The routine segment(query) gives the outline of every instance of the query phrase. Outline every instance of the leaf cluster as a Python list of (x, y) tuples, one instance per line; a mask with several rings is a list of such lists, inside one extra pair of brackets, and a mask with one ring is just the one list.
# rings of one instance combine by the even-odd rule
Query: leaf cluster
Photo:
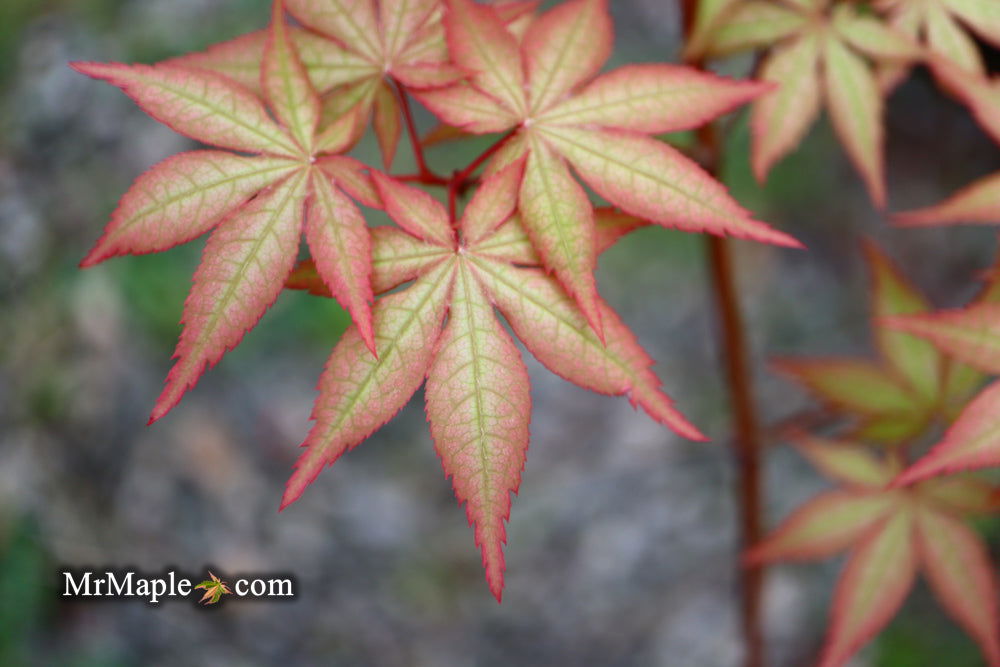
[[(354, 324), (336, 345), (321, 378), (313, 426), (281, 506), (294, 501), (321, 470), (393, 417), (426, 379), (427, 414), (437, 450), (475, 529), (491, 588), (498, 599), (502, 588), (504, 527), (528, 446), (529, 383), (519, 350), (502, 323), (550, 370), (583, 387), (628, 399), (685, 438), (704, 438), (673, 406), (634, 335), (598, 294), (594, 275), (598, 254), (622, 234), (644, 223), (797, 247), (799, 242), (755, 219), (689, 157), (650, 135), (695, 128), (761, 95), (770, 87), (669, 64), (628, 65), (601, 75), (614, 41), (607, 0), (573, 0), (541, 14), (532, 1), (481, 5), (468, 0), (274, 0), (270, 28), (154, 65), (75, 63), (75, 69), (119, 87), (148, 113), (180, 133), (213, 147), (172, 157), (136, 179), (83, 265), (90, 266), (115, 256), (161, 251), (211, 232), (184, 308), (176, 361), (150, 420), (160, 419), (264, 315), (286, 286), (334, 297), (350, 312)], [(427, 167), (409, 106), (414, 99), (428, 108), (452, 135), (493, 134), (497, 139), (479, 158), (445, 178)], [(345, 156), (371, 125), (382, 150), (382, 170)], [(418, 173), (388, 175), (404, 130), (410, 135)], [(385, 210), (396, 226), (370, 228), (360, 207)], [(414, 185), (445, 188), (445, 204)], [(615, 208), (595, 206), (586, 185)], [(303, 237), (309, 257), (299, 261)], [(475, 193), (459, 214), (460, 199)]]
[[(999, 372), (1000, 316), (996, 272), (975, 300), (964, 309), (934, 313), (931, 304), (873, 244), (865, 246), (872, 279), (872, 326), (878, 345), (879, 359), (779, 359), (774, 369), (803, 384), (838, 420), (837, 440), (821, 440), (796, 430), (790, 437), (801, 451), (844, 488), (822, 495), (799, 510), (749, 556), (753, 561), (826, 556), (850, 545), (853, 552), (837, 588), (823, 664), (842, 664), (889, 621), (901, 604), (918, 569), (923, 568), (944, 607), (976, 638), (989, 664), (1000, 664), (996, 573), (982, 542), (958, 520), (966, 512), (996, 512), (1000, 491), (982, 480), (958, 472), (1000, 467), (1000, 385), (994, 383), (981, 390), (986, 378)], [(823, 106), (878, 209), (886, 205), (882, 116), (886, 98), (917, 64), (928, 67), (942, 91), (964, 103), (990, 138), (1000, 143), (1000, 88), (985, 67), (976, 39), (1000, 45), (1000, 4), (986, 0), (876, 0), (868, 4), (837, 0), (702, 0), (685, 53), (689, 59), (719, 58), (751, 50), (759, 55), (756, 78), (773, 83), (776, 89), (755, 100), (751, 111), (753, 169), (761, 181), (773, 165), (800, 143)], [(1000, 180), (995, 174), (975, 182), (939, 204), (893, 215), (896, 225), (914, 227), (967, 222), (981, 224), (1000, 222)], [(935, 443), (922, 455), (921, 443)]]
[[(943, 607), (977, 640), (991, 665), (1000, 660), (1000, 614), (997, 607), (998, 581), (986, 544), (961, 519), (1000, 511), (1000, 489), (981, 476), (952, 473), (981, 466), (981, 431), (971, 433), (968, 424), (982, 397), (968, 403), (986, 379), (981, 363), (937, 340), (917, 337), (921, 325), (939, 320), (927, 300), (872, 242), (865, 245), (872, 280), (872, 321), (880, 357), (877, 361), (850, 358), (778, 359), (775, 369), (803, 385), (836, 415), (844, 417), (834, 438), (813, 436), (793, 427), (788, 434), (796, 448), (839, 487), (821, 494), (800, 507), (746, 557), (752, 562), (822, 558), (850, 548), (850, 556), (835, 590), (827, 641), (821, 665), (840, 665), (883, 628), (901, 607), (919, 571), (923, 571)], [(933, 436), (941, 425), (950, 426), (944, 440), (908, 469), (909, 456), (924, 436)], [(981, 307), (994, 306), (999, 292), (995, 280), (976, 298)]]
[[(987, 0), (877, 0), (869, 5), (838, 0), (701, 0), (697, 5), (684, 57), (693, 64), (750, 50), (759, 54), (753, 80), (726, 79), (699, 68), (662, 63), (634, 64), (603, 72), (615, 40), (607, 0), (568, 0), (543, 13), (534, 2), (477, 3), (472, 0), (274, 0), (269, 28), (154, 65), (75, 63), (76, 70), (118, 86), (153, 118), (210, 147), (171, 157), (135, 180), (83, 266), (121, 255), (158, 252), (210, 233), (185, 306), (175, 362), (150, 420), (161, 418), (252, 328), (287, 287), (338, 300), (354, 322), (335, 346), (321, 375), (311, 428), (281, 504), (293, 503), (321, 471), (393, 418), (422, 385), (434, 447), (473, 528), (492, 594), (502, 596), (507, 519), (527, 456), (531, 402), (528, 376), (517, 341), (556, 375), (598, 393), (621, 396), (685, 438), (705, 438), (673, 405), (640, 342), (599, 294), (594, 274), (599, 255), (629, 231), (647, 224), (798, 248), (796, 239), (755, 219), (705, 169), (654, 135), (699, 128), (749, 102), (753, 138), (752, 167), (759, 180), (800, 142), (824, 107), (877, 208), (886, 206), (882, 116), (886, 98), (915, 65), (928, 66), (944, 91), (964, 103), (987, 133), (1000, 143), (1000, 84), (988, 74), (971, 35), (1000, 43), (1000, 4)], [(957, 472), (1000, 466), (1000, 383), (981, 388), (988, 375), (1000, 373), (1000, 283), (995, 278), (966, 309), (934, 313), (931, 304), (874, 245), (867, 245), (878, 359), (784, 359), (774, 367), (805, 385), (841, 420), (834, 438), (794, 432), (795, 445), (839, 486), (802, 507), (746, 557), (752, 562), (820, 557), (848, 548), (852, 552), (836, 593), (824, 665), (842, 664), (892, 618), (921, 570), (950, 614), (978, 641), (989, 664), (1000, 664), (995, 573), (981, 540), (961, 520), (968, 514), (997, 511), (1000, 496), (986, 480)], [(1000, 222), (1000, 179), (994, 174), (938, 204), (894, 216), (900, 226)], [(494, 141), (479, 157), (443, 176), (430, 168), (422, 151), (428, 143), (488, 134)], [(382, 151), (380, 169), (347, 156), (370, 127)], [(441, 123), (421, 142), (410, 106), (420, 102)], [(404, 134), (410, 139), (417, 173), (391, 173)], [(200, 585), (212, 603), (227, 590), (215, 576)], [(365, 209), (383, 210), (395, 224), (372, 228)], [(922, 439), (947, 429), (928, 453), (912, 461)]]

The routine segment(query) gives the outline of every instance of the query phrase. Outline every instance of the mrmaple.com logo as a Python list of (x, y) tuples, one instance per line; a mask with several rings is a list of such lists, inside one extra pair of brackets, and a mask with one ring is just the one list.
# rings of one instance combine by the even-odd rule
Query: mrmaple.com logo
[(60, 570), (62, 597), (85, 599), (141, 600), (155, 606), (165, 599), (176, 598), (197, 599), (201, 603), (207, 605), (218, 603), (223, 597), (288, 600), (296, 598), (294, 580), (290, 575), (272, 576), (242, 576), (232, 579), (232, 585), (208, 569), (208, 577), (193, 578), (181, 575), (171, 568), (158, 575), (149, 575), (133, 570)]

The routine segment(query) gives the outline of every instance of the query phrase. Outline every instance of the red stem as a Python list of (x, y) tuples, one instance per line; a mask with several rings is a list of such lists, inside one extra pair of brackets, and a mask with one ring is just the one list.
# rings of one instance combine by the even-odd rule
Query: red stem
[[(713, 299), (721, 332), (720, 346), (733, 413), (735, 431), (732, 446), (737, 475), (735, 492), (740, 529), (740, 550), (744, 553), (762, 540), (762, 520), (761, 435), (756, 411), (745, 326), (739, 306), (739, 298), (730, 242), (726, 238), (711, 236), (708, 240), (708, 257), (712, 280)], [(740, 601), (741, 624), (745, 647), (744, 667), (762, 667), (764, 663), (764, 648), (761, 607), (765, 571), (761, 565), (737, 565), (741, 596)], [(721, 156), (718, 134), (710, 124), (697, 133), (698, 143), (705, 160), (704, 166), (713, 176), (717, 175)], [(697, 0), (680, 0), (684, 22), (684, 36), (690, 38), (697, 10)], [(703, 70), (703, 62), (697, 60), (687, 64)]]
[[(739, 517), (741, 553), (761, 542), (763, 536), (761, 518), (762, 510), (761, 449), (759, 424), (754, 408), (754, 400), (744, 324), (739, 305), (730, 244), (727, 238), (712, 236), (708, 238), (708, 251), (712, 277), (713, 295), (722, 335), (721, 348), (734, 416), (735, 431), (732, 449), (737, 468), (736, 493)], [(746, 648), (745, 667), (761, 667), (763, 663), (763, 637), (761, 625), (761, 605), (765, 570), (758, 563), (739, 566), (741, 623)]]
[(485, 151), (461, 172), (456, 173), (453, 177), (453, 181), (467, 187), (470, 182), (470, 178), (474, 171), (483, 164), (504, 146), (509, 139), (520, 129), (516, 128), (502, 137)]
[(397, 93), (400, 100), (401, 109), (410, 139), (412, 149), (418, 170), (419, 182), (430, 184), (446, 184), (445, 179), (436, 175), (428, 167), (416, 128), (408, 96), (405, 90), (399, 83), (394, 81)]
[(454, 227), (457, 225), (457, 190), (455, 177), (453, 176), (452, 181), (448, 183), (447, 191), (449, 219)]
[(416, 174), (394, 175), (393, 178), (402, 182), (415, 183), (431, 186), (447, 186), (451, 181), (432, 173), (430, 174)]
[(518, 130), (515, 128), (502, 137), (493, 144), (463, 170), (454, 172), (448, 184), (448, 207), (450, 219), (453, 224), (457, 223), (456, 203), (458, 195), (462, 194), (476, 179), (472, 179), (472, 174), (491, 157), (497, 153)]
[(454, 172), (450, 178), (445, 178), (436, 174), (427, 166), (416, 128), (406, 91), (399, 83), (395, 82), (397, 92), (401, 101), (401, 107), (419, 173), (394, 176), (397, 180), (431, 186), (443, 186), (447, 188), (449, 217), (452, 223), (456, 224), (457, 197), (476, 181), (471, 175), (491, 157), (517, 132), (516, 128), (500, 138), (463, 170)]

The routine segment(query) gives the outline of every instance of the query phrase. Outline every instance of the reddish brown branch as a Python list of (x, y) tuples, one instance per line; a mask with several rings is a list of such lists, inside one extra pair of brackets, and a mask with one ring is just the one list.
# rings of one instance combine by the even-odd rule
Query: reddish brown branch
[(448, 183), (448, 206), (450, 218), (453, 223), (457, 221), (456, 212), (456, 203), (457, 197), (463, 194), (469, 186), (479, 180), (473, 177), (474, 172), (501, 149), (506, 143), (517, 131), (516, 129), (509, 132), (494, 143), (464, 169), (454, 173)]
[(470, 182), (470, 178), (474, 172), (490, 158), (497, 153), (518, 130), (520, 128), (516, 128), (505, 135), (493, 144), (463, 170), (455, 174), (454, 181), (461, 184)]
[[(739, 299), (730, 240), (713, 236), (708, 238), (708, 257), (712, 280), (712, 293), (721, 333), (720, 347), (733, 412), (734, 434), (732, 448), (737, 474), (735, 493), (740, 530), (740, 549), (742, 554), (762, 539), (762, 492), (761, 463), (762, 441), (755, 406), (753, 383), (744, 323), (739, 305)], [(740, 616), (745, 648), (744, 667), (764, 667), (764, 652), (761, 606), (765, 570), (758, 564), (744, 566), (741, 561), (737, 566), (737, 574), (740, 585)], [(708, 125), (698, 132), (698, 153), (703, 156), (704, 166), (713, 176), (717, 176), (721, 154), (718, 135), (714, 126)], [(681, 0), (684, 35), (690, 38), (696, 16), (697, 0)], [(689, 62), (692, 67), (703, 68), (703, 62)]]
[[(712, 274), (713, 297), (721, 330), (721, 349), (735, 425), (733, 448), (737, 469), (736, 493), (740, 530), (740, 548), (743, 553), (763, 538), (761, 520), (762, 511), (761, 446), (759, 424), (754, 408), (754, 400), (744, 324), (739, 307), (730, 243), (728, 239), (713, 236), (708, 239), (709, 262)], [(745, 667), (763, 667), (763, 638), (761, 624), (761, 607), (764, 571), (759, 564), (739, 566), (741, 623), (746, 648)]]
[(447, 192), (449, 219), (453, 226), (457, 226), (457, 197), (458, 193), (457, 186), (458, 181), (456, 180), (457, 174), (456, 174), (448, 185)]
[(407, 92), (399, 83), (395, 81), (396, 92), (400, 101), (400, 105), (418, 170), (417, 179), (407, 179), (431, 185), (444, 185), (447, 181), (430, 170), (426, 162), (419, 136), (417, 132)]
[(449, 184), (449, 180), (432, 173), (428, 174), (416, 174), (394, 175), (393, 178), (402, 182), (413, 183), (430, 186), (439, 186), (443, 187)]
[(408, 96), (404, 88), (396, 81), (396, 91), (399, 97), (401, 108), (418, 171), (414, 174), (397, 175), (393, 177), (400, 181), (430, 186), (447, 187), (448, 208), (450, 219), (454, 224), (456, 220), (457, 198), (478, 181), (473, 175), (477, 169), (500, 150), (518, 129), (513, 130), (502, 137), (488, 148), (463, 170), (456, 170), (449, 179), (438, 175), (428, 167), (416, 128)]

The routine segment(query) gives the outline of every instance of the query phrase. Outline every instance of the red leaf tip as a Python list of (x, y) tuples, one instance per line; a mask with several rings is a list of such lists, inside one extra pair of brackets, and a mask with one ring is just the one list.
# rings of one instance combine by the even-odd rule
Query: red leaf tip
[(79, 268), (84, 269), (95, 266), (116, 255), (113, 251), (109, 253), (103, 246), (101, 238), (88, 253), (79, 263)]
[(711, 438), (706, 435), (699, 429), (685, 418), (678, 413), (679, 417), (678, 421), (671, 425), (678, 434), (694, 442), (711, 442)]
[[(483, 548), (483, 563), (486, 573), (486, 579), (491, 593), (496, 599), (499, 605), (502, 603), (502, 595), (505, 584), (504, 576), (505, 566), (504, 557), (502, 552), (487, 557), (487, 549)], [(486, 545), (478, 545), (484, 547)]]
[(935, 223), (926, 220), (923, 210), (918, 210), (898, 212), (889, 214), (888, 219), (893, 226), (905, 228), (910, 227), (915, 227), (930, 226)]
[(279, 507), (279, 512), (283, 510), (298, 500), (309, 486), (313, 483), (325, 466), (334, 462), (322, 456), (315, 456), (315, 452), (309, 449), (309, 438), (300, 446), (308, 448), (298, 459), (294, 465), (295, 470), (286, 483), (285, 489)]
[(765, 231), (760, 231), (754, 240), (766, 242), (776, 246), (794, 249), (806, 250), (807, 248), (802, 242), (787, 234), (773, 228), (768, 227)]
[(148, 420), (146, 425), (150, 426), (152, 425), (166, 415), (170, 408), (162, 408), (158, 403), (152, 412)]
[(950, 465), (940, 463), (930, 456), (926, 456), (902, 472), (889, 484), (887, 488), (894, 489), (910, 486), (936, 476), (959, 472), (963, 469), (962, 466)]
[(129, 66), (119, 63), (105, 63), (89, 61), (75, 61), (68, 63), (71, 68), (80, 73), (95, 79), (106, 80), (111, 80), (119, 70), (127, 68)]
[(732, 78), (721, 76), (718, 77), (730, 85), (742, 88), (741, 99), (735, 101), (734, 110), (740, 106), (782, 88), (777, 82), (762, 80)]
[(301, 495), (301, 491), (297, 494), (290, 494), (287, 488), (282, 497), (278, 510), (279, 513), (283, 511), (288, 507), (298, 500)]

